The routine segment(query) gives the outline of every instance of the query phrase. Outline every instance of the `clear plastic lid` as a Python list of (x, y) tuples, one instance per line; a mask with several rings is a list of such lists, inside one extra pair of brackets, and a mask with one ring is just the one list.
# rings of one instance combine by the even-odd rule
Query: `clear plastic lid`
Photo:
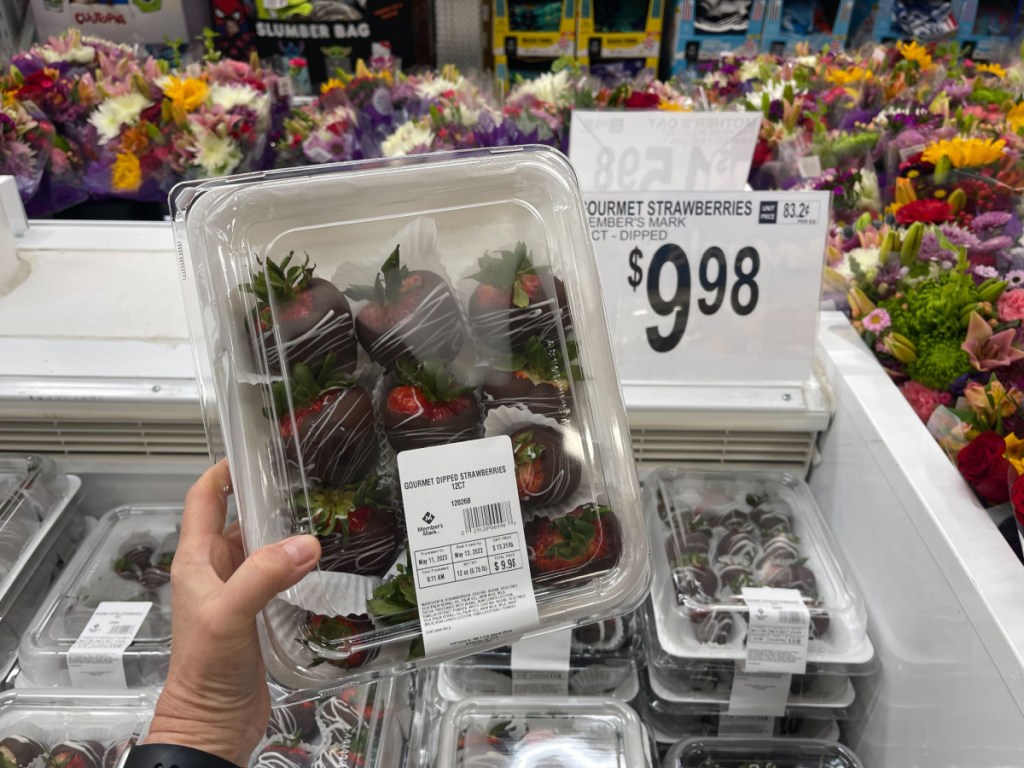
[[(573, 695), (611, 695), (621, 699), (633, 686), (625, 685), (635, 679), (636, 672), (644, 665), (644, 652), (641, 635), (634, 615), (630, 614), (575, 628), (572, 632), (567, 672), (568, 694)], [(458, 693), (458, 697), (475, 694), (510, 695), (513, 691), (514, 672), (511, 647), (503, 647), (443, 664), (446, 682)]]
[[(648, 547), (625, 415), (613, 366), (598, 277), (578, 185), (564, 156), (547, 148), (513, 148), (285, 171), (180, 186), (171, 197), (184, 289), (212, 445), (223, 439), (230, 460), (247, 551), (302, 530), (319, 536), (325, 552), (318, 571), (274, 601), (264, 614), (266, 662), (272, 678), (289, 688), (309, 690), (374, 677), (414, 662), (447, 660), (487, 646), (424, 654), (413, 580), (406, 572), (406, 528), (396, 453), (508, 434), (540, 626), (553, 630), (635, 609), (649, 582)], [(514, 642), (522, 632), (490, 644)]]
[(115, 768), (123, 750), (144, 736), (155, 705), (155, 695), (147, 692), (135, 693), (45, 691), (25, 689), (0, 692), (0, 762), (6, 765), (11, 757), (14, 767), (23, 768), (32, 765), (80, 765), (84, 768)]
[[(652, 734), (659, 746), (659, 751), (667, 752), (673, 744), (689, 739), (714, 737), (718, 735), (722, 726), (731, 727), (728, 720), (717, 714), (698, 714), (673, 718), (668, 722), (658, 721), (658, 725), (663, 727), (652, 727)], [(777, 717), (772, 724), (774, 738), (818, 739), (828, 741), (838, 741), (841, 735), (838, 721), (827, 719), (813, 719), (794, 717)], [(650, 727), (645, 711), (641, 716)]]
[(474, 766), (496, 768), (530, 765), (573, 768), (583, 765), (595, 768), (651, 765), (644, 730), (636, 713), (628, 706), (614, 699), (598, 697), (573, 698), (541, 697), (481, 697), (456, 703), (446, 712), (441, 722), (438, 755), (435, 765), (441, 768), (470, 768)]
[(840, 565), (832, 538), (805, 482), (787, 473), (688, 472), (673, 468), (660, 468), (651, 473), (645, 485), (645, 501), (653, 554), (654, 584), (651, 597), (658, 646), (671, 657), (686, 658), (744, 659), (747, 609), (741, 594), (742, 588), (760, 586), (794, 589), (800, 592), (810, 613), (808, 662), (866, 664), (874, 654), (866, 632), (866, 613), (862, 599)]
[(100, 603), (110, 601), (145, 601), (153, 604), (135, 639), (122, 656), (128, 687), (159, 685), (165, 678), (170, 655), (171, 616), (170, 566), (177, 546), (182, 510), (180, 506), (138, 506), (117, 507), (103, 515), (49, 593), (22, 639), (19, 658), (22, 673), (37, 686), (72, 684), (67, 666), (67, 653)]
[(362, 768), (394, 768), (402, 764), (411, 725), (412, 710), (410, 693), (411, 675), (348, 688), (317, 701), (310, 700), (273, 708), (265, 737), (252, 754), (249, 768), (346, 768), (358, 766)]
[(10, 577), (19, 561), (49, 516), (54, 513), (56, 507), (66, 503), (70, 481), (67, 476), (60, 472), (52, 460), (37, 455), (1, 455), (0, 460), (0, 599), (4, 593)]
[(838, 743), (820, 740), (780, 739), (759, 739), (699, 738), (685, 741), (674, 746), (669, 752), (664, 763), (665, 768), (748, 768), (753, 765), (777, 768), (863, 768), (860, 760), (846, 747)]

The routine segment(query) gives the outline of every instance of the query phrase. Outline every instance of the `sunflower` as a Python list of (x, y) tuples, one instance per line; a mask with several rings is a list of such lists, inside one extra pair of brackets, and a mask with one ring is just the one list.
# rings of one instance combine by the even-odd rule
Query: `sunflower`
[(320, 89), (321, 94), (326, 94), (333, 90), (345, 88), (345, 83), (341, 80), (337, 78), (329, 78), (328, 80), (321, 84)]
[(921, 70), (925, 70), (930, 69), (933, 65), (933, 60), (927, 49), (919, 43), (915, 42), (905, 43), (901, 42), (896, 45), (898, 50), (905, 60), (917, 63)]
[(985, 73), (995, 75), (997, 78), (1002, 79), (1006, 77), (1008, 70), (996, 63), (981, 63), (976, 66), (977, 71), (980, 73)]
[(1016, 105), (1007, 113), (1006, 118), (1009, 125), (1012, 131), (1019, 134), (1021, 129), (1024, 128), (1024, 101)]
[(956, 168), (967, 168), (988, 165), (1001, 159), (1006, 144), (1005, 140), (984, 139), (969, 137), (958, 136), (951, 140), (941, 140), (927, 146), (922, 155), (922, 160), (927, 163), (937, 164), (943, 156), (948, 157), (952, 166)]

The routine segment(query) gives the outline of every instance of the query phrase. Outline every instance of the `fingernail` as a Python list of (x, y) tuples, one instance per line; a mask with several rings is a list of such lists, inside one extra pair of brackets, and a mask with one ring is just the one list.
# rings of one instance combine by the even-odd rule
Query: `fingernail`
[(317, 542), (315, 538), (309, 535), (302, 535), (291, 538), (282, 545), (284, 550), (292, 560), (295, 566), (300, 566), (305, 565), (315, 558), (317, 554)]

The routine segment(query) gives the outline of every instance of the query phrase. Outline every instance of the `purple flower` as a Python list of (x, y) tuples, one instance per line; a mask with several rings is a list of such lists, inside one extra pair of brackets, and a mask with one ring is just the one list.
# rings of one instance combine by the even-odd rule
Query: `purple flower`
[(971, 224), (971, 228), (976, 232), (1004, 227), (1013, 217), (1010, 213), (993, 211), (981, 214), (974, 218)]
[(998, 271), (993, 267), (985, 265), (976, 265), (973, 269), (974, 275), (983, 279), (994, 279), (999, 277)]
[(1024, 287), (1024, 270), (1016, 269), (1017, 270), (1012, 270), (1006, 273), (1004, 279), (1008, 284), (1008, 289)]

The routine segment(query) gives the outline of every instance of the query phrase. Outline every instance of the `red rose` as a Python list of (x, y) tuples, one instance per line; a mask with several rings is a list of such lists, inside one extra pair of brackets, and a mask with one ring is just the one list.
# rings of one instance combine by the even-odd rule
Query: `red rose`
[(1006, 449), (1005, 439), (996, 433), (989, 431), (981, 434), (961, 449), (957, 457), (957, 465), (962, 475), (980, 496), (991, 504), (1005, 503), (1009, 498), (1009, 490), (1007, 480), (1012, 465), (1003, 457)]
[(625, 102), (625, 107), (631, 109), (650, 109), (658, 106), (659, 102), (659, 98), (657, 94), (643, 92), (633, 91), (627, 98)]
[(1016, 477), (1009, 492), (1015, 515), (1019, 525), (1024, 527), (1024, 474)]
[(915, 200), (900, 207), (895, 214), (896, 222), (903, 227), (919, 221), (924, 223), (939, 224), (946, 222), (953, 218), (953, 212), (949, 205), (944, 200), (931, 199)]

